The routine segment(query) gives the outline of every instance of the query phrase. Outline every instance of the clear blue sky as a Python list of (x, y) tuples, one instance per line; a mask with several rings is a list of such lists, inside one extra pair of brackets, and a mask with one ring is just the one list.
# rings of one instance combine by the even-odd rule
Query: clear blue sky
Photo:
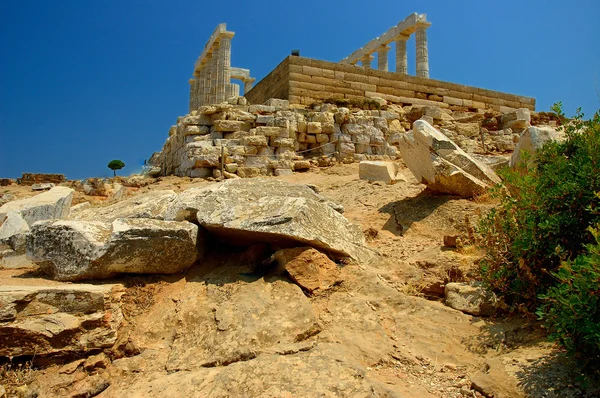
[[(232, 66), (250, 68), (253, 76), (261, 79), (297, 47), (303, 56), (332, 61), (338, 61), (414, 12), (425, 13), (433, 24), (428, 31), (431, 78), (535, 97), (538, 110), (547, 110), (554, 101), (562, 101), (568, 114), (580, 105), (588, 115), (600, 107), (600, 1), (407, 1), (242, 1), (66, 0), (54, 1), (0, 0), (0, 177), (18, 177), (23, 172), (65, 173), (69, 179), (112, 175), (106, 164), (113, 159), (122, 159), (127, 165), (122, 174), (134, 173), (153, 152), (161, 149), (170, 127), (188, 108), (188, 83), (195, 61), (216, 25), (225, 21), (236, 34), (232, 43)], [(414, 41), (409, 41), (409, 73), (414, 74)]]

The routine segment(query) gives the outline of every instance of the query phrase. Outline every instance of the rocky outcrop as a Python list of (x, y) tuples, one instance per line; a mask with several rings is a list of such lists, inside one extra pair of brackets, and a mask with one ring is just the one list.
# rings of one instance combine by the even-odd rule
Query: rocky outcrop
[(31, 260), (39, 265), (42, 270), (56, 280), (69, 281), (88, 279), (105, 279), (121, 273), (138, 274), (154, 273), (159, 274), (171, 274), (183, 271), (195, 262), (201, 254), (201, 246), (198, 242), (198, 226), (187, 222), (175, 222), (147, 219), (118, 219), (110, 223), (95, 221), (59, 221), (38, 223), (33, 226), (27, 242), (27, 255)]
[(524, 131), (509, 162), (511, 167), (515, 167), (523, 162), (524, 153), (527, 152), (532, 157), (534, 157), (536, 152), (546, 143), (552, 141), (561, 141), (565, 139), (565, 135), (563, 131), (558, 131), (552, 127), (541, 127), (531, 126)]
[(265, 242), (276, 248), (281, 247), (310, 246), (336, 257), (348, 257), (359, 258), (366, 255), (365, 239), (360, 228), (351, 223), (334, 209), (334, 205), (306, 186), (271, 180), (246, 180), (238, 179), (203, 188), (191, 189), (182, 193), (167, 211), (165, 218), (171, 220), (181, 220), (185, 219), (199, 222), (207, 230), (232, 243), (246, 245), (256, 242)]
[(121, 311), (117, 300), (114, 296), (118, 291), (120, 285), (60, 285), (58, 286), (0, 286), (0, 357), (37, 356), (58, 353), (78, 352), (111, 347), (117, 339), (117, 331), (122, 319)]
[(479, 284), (475, 283), (471, 284), (463, 283), (448, 283), (445, 287), (445, 301), (446, 305), (457, 310), (473, 315), (480, 316), (492, 315), (496, 310), (498, 306), (498, 300), (494, 293), (491, 292)]
[(30, 198), (12, 201), (5, 204), (0, 207), (0, 223), (2, 223), (10, 211), (20, 212), (23, 219), (24, 219), (30, 227), (34, 222), (42, 220), (61, 219), (68, 217), (74, 190), (69, 188), (60, 186), (51, 189), (45, 192)]
[(313, 293), (329, 289), (332, 286), (342, 281), (337, 265), (324, 254), (310, 247), (300, 247), (280, 250), (273, 255), (273, 259), (277, 261), (280, 269), (284, 269), (293, 281), (309, 293)]
[(491, 168), (477, 161), (461, 149), (452, 141), (423, 120), (416, 120), (413, 125), (413, 130), (403, 136), (403, 140), (400, 144), (400, 152), (405, 162), (417, 180), (425, 184), (434, 191), (453, 194), (463, 197), (470, 197), (480, 194), (493, 185), (500, 182), (499, 178)]
[(119, 218), (134, 218), (163, 219), (166, 210), (177, 197), (176, 192), (169, 190), (160, 190), (136, 196), (105, 207), (91, 207), (75, 212), (70, 219), (77, 220), (111, 222)]

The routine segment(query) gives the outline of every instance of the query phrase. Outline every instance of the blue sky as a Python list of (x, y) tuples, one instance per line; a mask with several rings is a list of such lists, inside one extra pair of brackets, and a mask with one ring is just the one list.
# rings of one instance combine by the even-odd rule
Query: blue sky
[[(0, 177), (18, 177), (23, 172), (65, 173), (69, 179), (113, 175), (106, 166), (111, 159), (120, 159), (127, 163), (121, 174), (135, 173), (152, 153), (160, 149), (177, 117), (188, 112), (189, 81), (195, 61), (216, 25), (223, 22), (236, 34), (232, 42), (232, 65), (249, 69), (260, 80), (295, 48), (304, 56), (332, 61), (338, 61), (414, 12), (425, 13), (433, 25), (428, 29), (430, 72), (432, 78), (535, 97), (538, 110), (547, 110), (556, 101), (562, 101), (567, 112), (571, 113), (580, 105), (588, 116), (600, 107), (600, 1), (411, 1), (304, 1), (300, 2), (268, 1), (155, 1), (151, 0), (55, 1), (0, 0)], [(409, 73), (414, 75), (414, 41), (409, 41)]]

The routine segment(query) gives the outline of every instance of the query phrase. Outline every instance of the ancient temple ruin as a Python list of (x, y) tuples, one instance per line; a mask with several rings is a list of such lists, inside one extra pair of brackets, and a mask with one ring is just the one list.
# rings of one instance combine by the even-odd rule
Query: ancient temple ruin
[(396, 73), (407, 74), (408, 67), (407, 62), (407, 50), (406, 43), (412, 33), (415, 33), (416, 43), (416, 75), (420, 77), (429, 78), (429, 72), (428, 50), (427, 41), (426, 30), (432, 24), (426, 20), (426, 14), (421, 14), (413, 13), (406, 18), (396, 26), (390, 29), (381, 36), (376, 38), (363, 47), (353, 53), (348, 57), (344, 59), (340, 62), (355, 65), (359, 60), (365, 69), (370, 69), (374, 57), (372, 54), (376, 52), (378, 60), (378, 70), (384, 71), (388, 71), (388, 53), (390, 49), (389, 43), (395, 42), (396, 50)]
[(231, 68), (231, 40), (235, 33), (227, 30), (225, 22), (217, 26), (204, 48), (194, 67), (193, 78), (189, 80), (190, 88), (190, 102), (189, 107), (190, 111), (204, 105), (221, 103), (232, 97), (239, 96), (240, 89), (239, 85), (231, 83), (231, 79), (241, 80), (244, 84), (244, 94), (251, 89), (255, 79), (251, 77), (249, 69)]

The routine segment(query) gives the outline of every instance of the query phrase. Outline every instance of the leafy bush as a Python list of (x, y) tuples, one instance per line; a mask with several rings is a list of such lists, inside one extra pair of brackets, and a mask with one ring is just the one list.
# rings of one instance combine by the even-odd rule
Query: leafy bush
[(571, 352), (583, 353), (588, 363), (600, 367), (600, 233), (599, 229), (590, 228), (590, 232), (594, 235), (596, 243), (587, 245), (587, 252), (577, 257), (572, 261), (564, 262), (554, 275), (556, 279), (556, 284), (548, 289), (547, 293), (539, 296), (544, 302), (536, 313), (545, 323), (551, 333), (551, 337), (558, 341)]
[[(501, 172), (506, 188), (497, 188), (495, 193), (502, 203), (482, 221), (479, 227), (481, 246), (485, 248), (487, 253), (481, 264), (482, 278), (509, 303), (532, 310), (540, 303), (538, 295), (547, 293), (548, 289), (556, 284), (556, 279), (553, 275), (564, 261), (573, 260), (586, 251), (586, 244), (593, 244), (594, 238), (588, 228), (600, 222), (600, 199), (594, 193), (600, 191), (600, 116), (598, 111), (590, 121), (584, 121), (580, 109), (571, 121), (565, 120), (563, 127), (566, 137), (565, 142), (549, 142), (535, 154), (535, 158), (514, 170), (506, 170)], [(563, 119), (562, 109), (559, 104), (552, 108)]]

